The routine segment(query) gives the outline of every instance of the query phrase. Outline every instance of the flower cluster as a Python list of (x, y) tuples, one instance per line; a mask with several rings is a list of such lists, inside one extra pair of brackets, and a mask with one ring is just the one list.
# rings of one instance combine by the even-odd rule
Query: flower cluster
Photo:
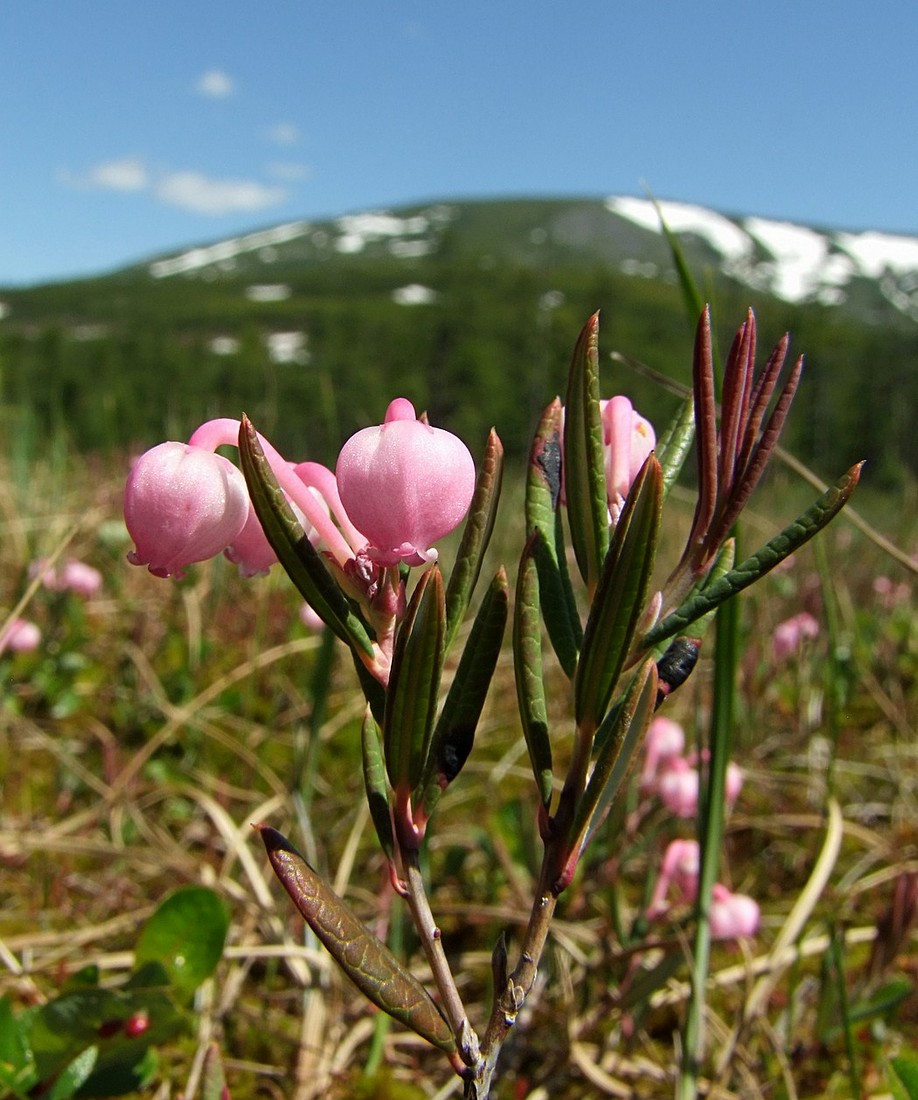
[[(260, 446), (277, 482), (310, 542), (348, 579), (348, 590), (357, 599), (369, 603), (379, 589), (381, 571), (405, 564), (411, 566), (434, 562), (438, 554), (433, 545), (456, 527), (469, 509), (475, 486), (475, 467), (469, 450), (455, 435), (419, 420), (410, 401), (400, 397), (390, 403), (383, 424), (358, 431), (341, 449), (335, 472), (315, 462), (289, 463), (260, 435)], [(144, 453), (133, 464), (125, 489), (124, 518), (135, 547), (128, 559), (160, 577), (182, 577), (189, 565), (223, 554), (247, 576), (265, 573), (278, 558), (260, 523), (242, 472), (216, 449), (239, 442), (240, 422), (221, 418), (201, 425), (186, 443), (164, 442)]]
[[(700, 789), (697, 752), (685, 753), (685, 735), (681, 725), (660, 714), (652, 720), (647, 733), (644, 765), (641, 778), (641, 791), (646, 795), (655, 794), (667, 809), (677, 817), (692, 818), (697, 815)], [(741, 769), (731, 761), (727, 766), (725, 785), (725, 796), (728, 809), (732, 809), (742, 789), (743, 777)]]
[[(641, 791), (646, 795), (655, 794), (669, 811), (679, 818), (692, 818), (697, 815), (700, 789), (697, 753), (685, 754), (685, 735), (681, 726), (669, 718), (656, 716), (647, 731), (644, 765), (641, 776)], [(697, 839), (675, 839), (667, 846), (647, 913), (649, 919), (659, 919), (668, 915), (673, 906), (694, 904), (697, 898), (700, 869), (700, 853)], [(759, 925), (759, 906), (753, 899), (741, 894), (733, 894), (724, 884), (714, 883), (709, 916), (712, 939), (732, 939), (754, 935)], [(739, 767), (731, 761), (727, 766), (725, 782), (725, 799), (728, 811), (733, 807), (742, 789), (743, 777)]]

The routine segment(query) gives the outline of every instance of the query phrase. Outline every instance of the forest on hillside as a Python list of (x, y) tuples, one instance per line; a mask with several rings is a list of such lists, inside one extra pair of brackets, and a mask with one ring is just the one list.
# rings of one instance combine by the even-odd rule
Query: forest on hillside
[[(332, 463), (342, 440), (362, 425), (379, 421), (391, 396), (402, 395), (479, 448), (492, 424), (497, 426), (511, 460), (522, 458), (537, 415), (561, 385), (578, 330), (593, 310), (601, 310), (600, 346), (605, 393), (625, 392), (659, 428), (679, 402), (675, 392), (634, 364), (642, 364), (684, 387), (690, 378), (693, 333), (679, 290), (670, 282), (626, 277), (604, 264), (538, 267), (511, 258), (482, 260), (448, 250), (411, 262), (364, 258), (360, 262), (281, 266), (270, 273), (290, 290), (282, 301), (252, 301), (244, 294), (251, 277), (151, 279), (143, 268), (107, 277), (5, 293), (13, 308), (0, 326), (0, 396), (6, 444), (27, 456), (54, 438), (81, 452), (129, 452), (165, 438), (185, 439), (204, 418), (246, 414), (288, 455)], [(791, 353), (806, 355), (805, 375), (785, 437), (785, 445), (827, 479), (862, 457), (869, 462), (864, 478), (877, 487), (893, 487), (918, 470), (912, 418), (918, 403), (918, 326), (903, 320), (899, 326), (869, 325), (832, 306), (790, 306), (720, 279), (709, 289), (720, 352), (724, 353), (749, 304), (757, 310), (762, 360), (785, 329), (792, 333)], [(265, 338), (272, 333), (301, 333), (301, 354), (279, 363)], [(434, 289), (423, 304), (402, 305), (392, 293), (405, 283)]]

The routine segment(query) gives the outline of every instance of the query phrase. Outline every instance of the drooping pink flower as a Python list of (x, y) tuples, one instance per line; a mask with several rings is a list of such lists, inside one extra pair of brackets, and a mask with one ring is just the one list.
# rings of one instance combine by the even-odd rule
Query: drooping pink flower
[(667, 897), (671, 888), (675, 891), (677, 902), (691, 904), (697, 897), (700, 868), (700, 849), (697, 839), (677, 839), (670, 842), (665, 852), (660, 871), (647, 912), (648, 919), (654, 919), (663, 915), (668, 909)]
[(600, 402), (601, 418), (603, 427), (607, 490), (610, 512), (613, 522), (617, 520), (631, 486), (656, 444), (654, 429), (646, 419), (639, 415), (628, 398), (620, 395)]
[(798, 652), (801, 648), (805, 640), (815, 639), (819, 634), (819, 623), (810, 613), (803, 611), (780, 623), (775, 627), (772, 637), (772, 650), (775, 661), (783, 661)]
[(0, 633), (0, 654), (6, 651), (15, 652), (31, 652), (38, 648), (41, 642), (41, 630), (34, 622), (21, 618), (13, 618)]
[(368, 556), (379, 565), (391, 566), (403, 561), (409, 565), (420, 565), (437, 559), (433, 544), (453, 530), (466, 515), (474, 492), (475, 470), (471, 454), (457, 436), (417, 420), (412, 404), (402, 397), (390, 402), (383, 424), (358, 431), (344, 445), (338, 457), (336, 472), (338, 492), (347, 515), (368, 541)]
[(761, 918), (760, 907), (754, 899), (746, 895), (733, 893), (725, 886), (716, 882), (713, 887), (709, 918), (711, 936), (712, 940), (730, 940), (753, 936), (758, 932)]
[(174, 442), (165, 442), (144, 453), (135, 461), (126, 484), (124, 503), (124, 519), (136, 547), (127, 557), (134, 564), (147, 566), (153, 575), (181, 577), (189, 564), (216, 556), (232, 543), (242, 530), (249, 513), (249, 499), (243, 474), (230, 462), (207, 448)]
[[(267, 574), (271, 566), (277, 562), (277, 556), (266, 536), (253, 506), (250, 505), (248, 515), (242, 530), (224, 552), (228, 560), (238, 565), (241, 575), (246, 578)], [(295, 503), (291, 502), (290, 506), (297, 517), (307, 538), (314, 543), (319, 540), (319, 534)], [(327, 517), (329, 511), (328, 506), (319, 492), (308, 486), (308, 490)]]
[(680, 724), (663, 715), (657, 715), (651, 722), (646, 735), (644, 754), (644, 762), (641, 778), (641, 790), (648, 793), (654, 790), (660, 775), (671, 761), (683, 753), (685, 745), (685, 734)]

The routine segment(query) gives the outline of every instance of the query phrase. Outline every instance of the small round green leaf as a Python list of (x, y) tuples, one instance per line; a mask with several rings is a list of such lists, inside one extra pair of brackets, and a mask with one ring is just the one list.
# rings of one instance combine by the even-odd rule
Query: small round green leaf
[(229, 926), (229, 918), (225, 905), (213, 891), (203, 887), (189, 886), (178, 889), (164, 901), (150, 918), (142, 930), (135, 951), (135, 968), (148, 963), (160, 963), (165, 970), (173, 986), (180, 995), (190, 996), (204, 980), (212, 974), (221, 958)]

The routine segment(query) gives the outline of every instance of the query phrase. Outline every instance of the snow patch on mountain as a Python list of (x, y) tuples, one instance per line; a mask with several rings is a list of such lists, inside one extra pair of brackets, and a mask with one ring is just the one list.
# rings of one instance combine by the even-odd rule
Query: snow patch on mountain
[(307, 221), (298, 221), (255, 232), (209, 245), (191, 249), (176, 256), (156, 261), (149, 265), (150, 274), (156, 279), (179, 274), (187, 274), (211, 266), (232, 261), (241, 254), (260, 251), (304, 236), (309, 228)]
[[(881, 233), (820, 232), (807, 226), (755, 217), (734, 219), (699, 206), (671, 201), (658, 202), (626, 196), (611, 196), (605, 200), (606, 209), (642, 228), (662, 234), (661, 216), (670, 230), (677, 235), (692, 235), (704, 241), (720, 258), (724, 273), (751, 287), (790, 302), (814, 301), (834, 305), (844, 302), (849, 284), (858, 277), (877, 281), (884, 296), (901, 311), (918, 320), (918, 239)], [(624, 260), (623, 269), (634, 271), (634, 261)]]

